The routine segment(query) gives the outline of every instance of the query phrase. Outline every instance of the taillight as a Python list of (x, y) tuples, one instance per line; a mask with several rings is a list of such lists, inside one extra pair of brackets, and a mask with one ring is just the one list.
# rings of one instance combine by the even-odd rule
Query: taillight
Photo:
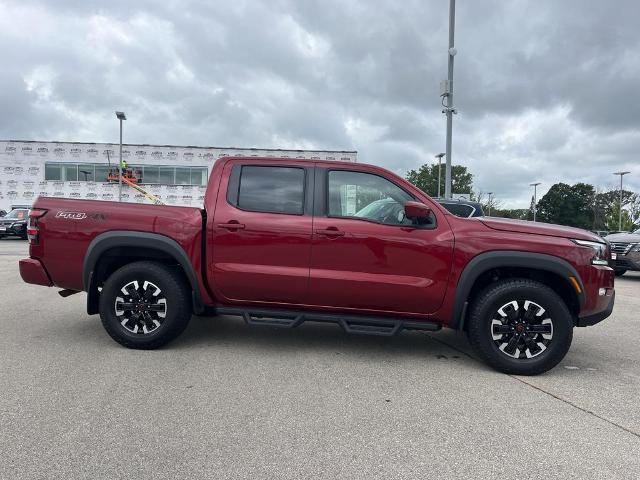
[(27, 234), (29, 241), (30, 245), (38, 245), (38, 236), (39, 232), (38, 223), (38, 219), (45, 215), (48, 210), (40, 209), (32, 209), (29, 213), (29, 218), (27, 228)]

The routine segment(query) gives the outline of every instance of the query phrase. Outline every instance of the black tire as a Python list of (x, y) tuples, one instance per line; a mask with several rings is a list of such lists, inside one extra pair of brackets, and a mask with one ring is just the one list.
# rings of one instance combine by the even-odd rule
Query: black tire
[(522, 375), (536, 375), (551, 369), (563, 359), (571, 345), (573, 333), (573, 318), (564, 301), (550, 288), (538, 282), (526, 279), (506, 279), (489, 285), (473, 301), (470, 309), (467, 332), (470, 343), (479, 357), (496, 370), (504, 373)]
[[(185, 281), (178, 271), (161, 263), (149, 261), (140, 261), (123, 266), (112, 274), (105, 282), (100, 297), (99, 309), (102, 323), (106, 331), (115, 341), (128, 348), (141, 349), (153, 349), (158, 348), (173, 340), (183, 332), (191, 317), (190, 293)], [(127, 288), (127, 294), (123, 293), (123, 288)], [(154, 296), (155, 288), (160, 291)], [(151, 292), (147, 301), (148, 292)]]
[(614, 271), (615, 276), (623, 276), (627, 271), (627, 269), (621, 268), (615, 268)]

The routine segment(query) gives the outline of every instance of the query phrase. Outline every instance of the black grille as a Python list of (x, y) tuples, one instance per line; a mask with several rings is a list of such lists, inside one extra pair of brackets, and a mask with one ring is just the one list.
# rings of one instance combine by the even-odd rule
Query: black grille
[(620, 242), (613, 242), (609, 245), (611, 246), (611, 251), (618, 254), (625, 255), (628, 253), (635, 244), (634, 243)]

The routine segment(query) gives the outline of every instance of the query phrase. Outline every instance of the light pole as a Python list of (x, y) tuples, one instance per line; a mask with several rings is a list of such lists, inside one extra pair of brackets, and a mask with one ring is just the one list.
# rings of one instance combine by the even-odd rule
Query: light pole
[(491, 216), (491, 197), (493, 194), (493, 192), (488, 192), (488, 198), (489, 196), (488, 203), (488, 216)]
[(439, 159), (438, 160), (438, 180), (437, 193), (437, 197), (440, 198), (441, 192), (441, 160), (444, 155), (445, 157), (445, 153), (440, 153), (434, 156)]
[[(452, 115), (457, 113), (453, 106), (453, 80), (454, 58), (457, 52), (454, 46), (455, 20), (455, 0), (450, 0), (449, 5), (449, 31), (448, 54), (448, 79), (442, 83), (441, 90), (441, 97), (443, 97), (443, 108), (442, 112), (446, 114), (447, 121), (446, 138), (446, 160), (445, 183), (445, 198), (451, 198), (452, 164)], [(444, 104), (444, 98), (446, 98), (446, 107)]]
[(119, 165), (118, 169), (119, 175), (119, 189), (118, 194), (119, 202), (121, 201), (122, 191), (122, 131), (123, 121), (126, 120), (126, 116), (124, 112), (116, 111), (115, 114), (119, 121), (120, 138), (119, 151)]
[(533, 221), (536, 222), (537, 206), (537, 186), (541, 184), (541, 182), (534, 182), (529, 185), (534, 187), (534, 196), (533, 215)]
[(621, 225), (622, 227), (622, 206), (623, 184), (623, 176), (630, 173), (629, 171), (620, 171), (618, 172), (614, 172), (614, 175), (619, 175), (620, 177), (619, 203), (619, 229), (617, 230), (621, 231), (622, 230)]

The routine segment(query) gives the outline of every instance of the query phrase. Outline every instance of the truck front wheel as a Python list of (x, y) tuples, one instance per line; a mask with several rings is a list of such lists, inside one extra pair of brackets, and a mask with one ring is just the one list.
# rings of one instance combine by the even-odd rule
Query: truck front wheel
[(143, 349), (152, 349), (160, 347), (174, 339), (186, 328), (191, 316), (188, 289), (178, 272), (168, 266), (153, 261), (140, 261), (123, 266), (112, 274), (105, 282), (100, 297), (99, 309), (102, 323), (107, 332), (115, 341), (128, 348)]
[(482, 291), (472, 303), (468, 326), (468, 337), (472, 346), (481, 359), (494, 368), (504, 373), (524, 375), (534, 375), (547, 371), (555, 366), (564, 358), (571, 344), (573, 332), (573, 319), (565, 303), (552, 289), (541, 283), (526, 279), (506, 279), (490, 285)]

